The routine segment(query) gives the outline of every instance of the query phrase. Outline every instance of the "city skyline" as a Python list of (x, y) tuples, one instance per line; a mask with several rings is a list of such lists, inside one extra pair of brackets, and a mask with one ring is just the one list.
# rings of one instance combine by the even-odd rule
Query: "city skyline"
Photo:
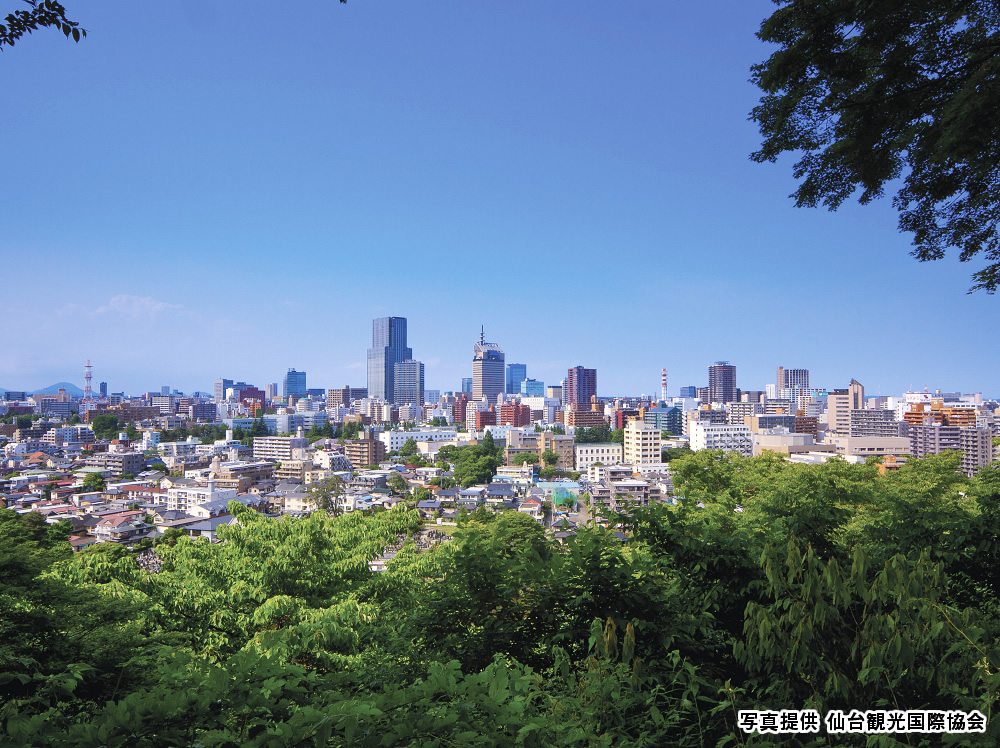
[[(778, 377), (775, 373), (775, 367), (756, 365), (751, 368), (755, 371), (763, 371), (770, 370), (772, 381), (745, 381), (744, 369), (728, 361), (716, 360), (701, 367), (702, 371), (707, 371), (700, 380), (688, 382), (674, 380), (672, 376), (668, 393), (670, 397), (694, 397), (694, 394), (684, 394), (689, 388), (711, 387), (711, 374), (713, 367), (723, 363), (731, 368), (738, 368), (740, 372), (734, 386), (741, 391), (764, 391), (768, 385), (776, 385)], [(113, 377), (104, 371), (100, 377), (102, 381), (111, 378), (111, 384), (106, 381), (100, 382), (101, 387), (108, 392), (124, 392), (129, 395), (137, 395), (148, 392), (158, 393), (166, 386), (172, 391), (182, 392), (189, 395), (196, 392), (207, 393), (210, 397), (217, 388), (217, 381), (227, 381), (231, 384), (235, 381), (245, 381), (255, 386), (265, 388), (272, 385), (267, 376), (257, 378), (251, 377), (223, 380), (214, 379), (200, 386), (186, 387), (175, 384), (137, 387), (133, 388), (115, 386)], [(1000, 390), (990, 388), (989, 383), (985, 383), (981, 386), (965, 387), (942, 386), (937, 383), (907, 386), (893, 390), (888, 390), (879, 383), (865, 386), (869, 389), (868, 396), (897, 395), (907, 392), (960, 392), (968, 394), (979, 392), (987, 399), (1000, 399)], [(793, 373), (801, 380), (804, 376), (805, 384), (800, 386), (808, 387), (811, 379), (813, 389), (820, 391), (831, 391), (845, 387), (859, 377), (849, 377), (846, 381), (826, 382), (818, 382), (814, 372), (809, 369), (787, 369), (779, 364), (777, 372), (786, 374), (785, 382), (789, 381), (788, 375)], [(81, 373), (79, 383), (68, 377), (57, 381), (35, 387), (8, 387), (0, 382), (0, 392), (6, 391), (31, 393), (63, 384), (69, 384), (84, 392), (83, 377)], [(595, 393), (601, 398), (649, 396), (657, 398), (660, 388), (652, 388), (642, 391), (605, 391), (601, 389)], [(457, 372), (456, 381), (437, 386), (423, 385), (427, 390), (461, 393), (463, 379), (471, 382), (473, 378), (464, 376), (464, 372)], [(352, 387), (365, 387), (367, 382), (352, 381), (346, 382), (328, 381), (319, 373), (318, 389), (337, 389), (346, 385)], [(569, 371), (577, 366), (562, 370), (562, 376), (558, 377), (558, 369), (551, 377), (549, 381), (557, 384), (562, 379), (566, 379)], [(419, 380), (424, 380), (424, 364), (420, 361), (415, 361), (409, 358), (401, 360), (419, 366)], [(540, 377), (529, 377), (529, 380), (550, 383)], [(696, 370), (698, 366), (686, 366), (684, 370)], [(148, 378), (152, 382), (156, 377), (151, 373)], [(530, 363), (517, 365), (532, 368)], [(297, 374), (304, 375), (306, 371), (298, 371)], [(77, 368), (82, 372), (85, 368), (81, 366)], [(289, 368), (286, 373), (296, 371)], [(499, 345), (488, 343), (485, 345), (494, 346)], [(861, 375), (860, 380), (866, 379)], [(507, 394), (521, 394), (517, 392)]]
[[(504, 7), (351, 3), (322, 4), (312, 24), (269, 31), (272, 6), (247, 0), (238, 14), (108, 0), (75, 14), (89, 36), (76, 45), (51, 30), (34, 33), (2, 56), (11, 106), (0, 113), (7, 142), (60, 143), (60, 149), (9, 149), (0, 190), (0, 250), (9, 261), (0, 387), (35, 390), (64, 380), (82, 385), (82, 362), (90, 358), (111, 391), (206, 390), (219, 375), (273, 384), (292, 362), (320, 386), (365, 386), (369, 320), (395, 314), (412, 319), (411, 340), (431, 389), (456, 390), (468, 372), (468, 344), (484, 323), (512, 361), (525, 362), (533, 379), (557, 384), (579, 360), (601, 371), (600, 394), (658, 394), (660, 369), (669, 370), (671, 395), (684, 385), (706, 386), (705, 367), (722, 358), (738, 366), (740, 385), (759, 390), (773, 380), (776, 363), (810, 369), (814, 386), (836, 388), (857, 377), (872, 394), (924, 388), (991, 394), (1000, 356), (988, 333), (998, 323), (998, 299), (964, 293), (977, 262), (916, 263), (887, 200), (827, 212), (795, 208), (787, 196), (795, 187), (789, 160), (761, 166), (748, 160), (761, 141), (747, 115), (759, 99), (748, 70), (770, 52), (753, 34), (774, 8), (767, 0), (728, 2), (723, 7), (637, 2), (610, 12), (598, 2), (507, 3)], [(458, 300), (441, 281), (441, 272), (475, 278)], [(315, 325), (330, 312), (316, 297), (321, 282), (336, 301), (333, 326)], [(39, 261), (65, 271), (36, 282), (30, 271)], [(545, 311), (564, 316), (558, 324), (539, 325)]]

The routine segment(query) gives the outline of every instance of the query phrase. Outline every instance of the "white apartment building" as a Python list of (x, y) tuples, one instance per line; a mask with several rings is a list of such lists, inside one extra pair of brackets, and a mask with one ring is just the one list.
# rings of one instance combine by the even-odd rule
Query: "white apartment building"
[(216, 489), (213, 481), (209, 481), (208, 486), (179, 486), (168, 488), (167, 493), (167, 510), (175, 510), (187, 512), (189, 508), (210, 501), (235, 499), (238, 494), (237, 489)]
[(485, 412), (489, 410), (489, 403), (484, 399), (471, 401), (466, 404), (466, 418), (465, 423), (469, 426), (474, 426), (475, 424), (476, 413), (481, 412)]
[(662, 463), (662, 440), (660, 428), (640, 421), (634, 420), (629, 422), (624, 430), (623, 461), (628, 464), (643, 464)]
[(337, 471), (351, 471), (352, 467), (349, 461), (343, 453), (334, 451), (328, 451), (318, 450), (314, 457), (313, 462), (324, 470)]
[(193, 436), (184, 441), (178, 442), (162, 442), (157, 444), (156, 448), (161, 457), (172, 457), (176, 458), (193, 456), (197, 454), (197, 448), (202, 443)]
[(309, 444), (307, 439), (303, 437), (255, 437), (253, 441), (253, 456), (254, 460), (270, 459), (279, 461), (293, 459), (296, 455), (296, 450), (304, 450), (308, 448)]
[(693, 451), (698, 451), (706, 449), (717, 449), (729, 452), (738, 452), (748, 457), (753, 456), (753, 438), (751, 430), (746, 426), (741, 426), (693, 421), (689, 423), (690, 431), (690, 446)]
[(593, 443), (589, 444), (578, 444), (574, 446), (575, 462), (575, 470), (579, 472), (586, 472), (592, 463), (599, 462), (605, 465), (617, 465), (623, 461), (623, 445), (615, 443)]
[(392, 430), (384, 431), (378, 434), (378, 439), (385, 444), (387, 452), (400, 450), (409, 438), (416, 442), (423, 441), (435, 442), (440, 441), (450, 441), (456, 437), (457, 429), (451, 428), (449, 429), (426, 429), (405, 431), (399, 430)]

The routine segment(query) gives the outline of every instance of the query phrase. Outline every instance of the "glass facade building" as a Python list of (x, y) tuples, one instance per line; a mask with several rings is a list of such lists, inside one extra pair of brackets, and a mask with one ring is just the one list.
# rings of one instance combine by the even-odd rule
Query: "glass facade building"
[(515, 394), (521, 392), (521, 384), (527, 377), (525, 364), (513, 363), (507, 365), (506, 373), (505, 394)]
[(283, 379), (283, 397), (291, 396), (300, 397), (305, 397), (307, 392), (306, 381), (306, 372), (290, 368), (287, 372)]
[(393, 403), (397, 402), (394, 391), (395, 387), (395, 367), (398, 363), (412, 358), (412, 349), (407, 347), (407, 319), (400, 317), (386, 317), (373, 320), (373, 331), (372, 346), (367, 353), (368, 377), (368, 397), (380, 399)]

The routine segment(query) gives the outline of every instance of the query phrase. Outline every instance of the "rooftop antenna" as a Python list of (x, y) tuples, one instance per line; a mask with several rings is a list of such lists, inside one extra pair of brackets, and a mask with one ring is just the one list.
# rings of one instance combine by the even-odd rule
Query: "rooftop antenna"
[(481, 326), (481, 331), (480, 344), (485, 344), (484, 333), (484, 326)]

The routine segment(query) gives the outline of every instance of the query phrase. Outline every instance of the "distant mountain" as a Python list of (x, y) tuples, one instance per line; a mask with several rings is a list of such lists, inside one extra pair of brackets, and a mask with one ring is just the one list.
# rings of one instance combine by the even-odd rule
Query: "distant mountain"
[(44, 388), (33, 391), (31, 394), (58, 394), (59, 389), (65, 389), (66, 393), (72, 396), (82, 397), (84, 394), (84, 390), (69, 382), (59, 382)]

